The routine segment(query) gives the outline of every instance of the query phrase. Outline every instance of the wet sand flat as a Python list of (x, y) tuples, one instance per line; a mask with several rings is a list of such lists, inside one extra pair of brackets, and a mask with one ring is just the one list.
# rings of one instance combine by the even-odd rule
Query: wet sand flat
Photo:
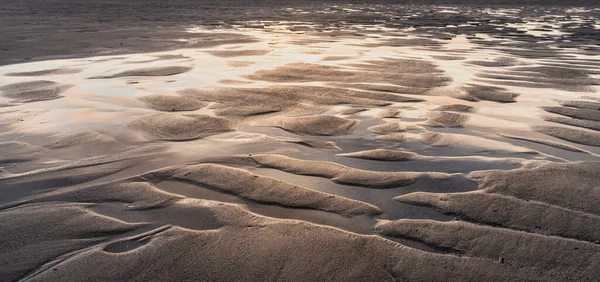
[[(37, 1), (6, 6), (0, 13), (19, 24), (15, 27), (2, 26), (0, 61), (0, 268), (1, 281), (599, 281), (600, 273), (600, 9), (592, 7), (534, 6), (363, 5), (303, 2), (265, 6), (235, 3), (164, 3), (160, 15), (144, 4), (109, 1), (69, 15), (84, 3), (66, 6)], [(94, 12), (118, 10), (129, 6), (131, 13), (115, 12), (103, 22)], [(50, 32), (48, 23), (65, 28)]]

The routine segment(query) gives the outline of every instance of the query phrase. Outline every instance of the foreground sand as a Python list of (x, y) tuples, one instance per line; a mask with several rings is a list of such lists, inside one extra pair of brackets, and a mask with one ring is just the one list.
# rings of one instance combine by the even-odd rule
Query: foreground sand
[[(565, 41), (562, 49), (543, 43), (570, 34), (558, 26), (595, 20), (587, 11), (572, 11), (573, 18), (548, 16), (545, 22), (516, 21), (517, 10), (496, 10), (488, 16), (509, 23), (462, 26), (459, 33), (449, 27), (443, 32), (434, 28), (392, 28), (383, 24), (326, 27), (308, 22), (247, 22), (222, 29), (204, 26), (192, 27), (181, 32), (215, 37), (209, 47), (190, 44), (190, 48), (154, 53), (54, 60), (0, 67), (0, 278), (7, 281), (462, 281), (598, 281), (600, 274), (600, 64), (598, 48)], [(466, 13), (439, 6), (437, 14)], [(345, 8), (344, 13), (360, 13), (361, 9)]]

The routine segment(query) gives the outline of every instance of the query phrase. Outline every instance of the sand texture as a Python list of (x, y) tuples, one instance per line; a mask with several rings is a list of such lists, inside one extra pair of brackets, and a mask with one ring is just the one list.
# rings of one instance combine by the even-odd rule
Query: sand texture
[(600, 10), (590, 6), (534, 0), (526, 3), (495, 0), (480, 3), (470, 0), (454, 5), (439, 0), (383, 1), (231, 1), (144, 1), (0, 0), (0, 281), (499, 281), (600, 282)]

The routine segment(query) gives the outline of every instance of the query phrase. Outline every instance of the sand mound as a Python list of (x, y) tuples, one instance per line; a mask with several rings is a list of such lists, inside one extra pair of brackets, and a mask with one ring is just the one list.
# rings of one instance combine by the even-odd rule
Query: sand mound
[(53, 75), (74, 74), (81, 72), (81, 69), (73, 68), (58, 68), (56, 69), (51, 69), (35, 71), (25, 72), (14, 72), (3, 74), (6, 76), (40, 76)]
[(442, 173), (430, 173), (432, 174), (413, 172), (389, 172), (362, 170), (349, 167), (337, 163), (322, 161), (315, 161), (301, 160), (279, 155), (269, 154), (262, 155), (253, 155), (249, 157), (243, 157), (254, 161), (257, 165), (265, 167), (273, 168), (295, 174), (316, 176), (327, 178), (334, 182), (342, 184), (366, 187), (369, 188), (390, 188), (406, 186), (414, 183), (416, 179), (422, 175), (428, 175), (438, 178), (444, 178), (446, 175)]
[(548, 126), (532, 126), (533, 130), (537, 132), (543, 133), (557, 138), (576, 143), (586, 145), (600, 147), (600, 133), (592, 131), (587, 131), (568, 128), (564, 127)]
[(374, 139), (380, 140), (398, 142), (402, 142), (408, 139), (408, 138), (405, 134), (399, 133), (390, 133), (392, 134), (387, 134), (374, 137), (376, 138)]
[(192, 69), (194, 67), (178, 66), (169, 66), (167, 67), (153, 67), (134, 69), (121, 72), (111, 75), (99, 76), (89, 77), (89, 79), (103, 79), (124, 77), (137, 76), (169, 76), (178, 74), (186, 72)]
[(269, 50), (220, 50), (216, 51), (207, 51), (207, 53), (211, 54), (211, 55), (224, 58), (236, 57), (247, 56), (260, 56), (265, 55), (272, 51)]
[(183, 197), (178, 195), (165, 192), (146, 182), (119, 182), (79, 188), (66, 188), (36, 196), (23, 202), (23, 203), (60, 201), (67, 202), (90, 203), (117, 202), (127, 203), (126, 210), (133, 210), (157, 208), (167, 205), (174, 201)]
[(461, 127), (469, 120), (470, 116), (462, 114), (440, 111), (429, 111), (428, 116), (427, 125), (435, 127)]
[(507, 143), (476, 136), (457, 134), (443, 133), (425, 132), (420, 134), (419, 139), (422, 142), (431, 146), (441, 147), (444, 146), (454, 146), (476, 148), (482, 150), (499, 150), (511, 152), (528, 153), (537, 153), (529, 149), (517, 146)]
[(540, 202), (523, 200), (508, 196), (480, 192), (458, 193), (443, 193), (437, 194), (431, 193), (417, 192), (394, 198), (396, 200), (404, 203), (431, 207), (443, 213), (457, 216), (466, 220), (484, 224), (504, 227), (519, 230), (595, 242), (600, 241), (600, 217)]
[[(424, 87), (413, 87), (393, 85), (386, 84), (380, 83), (367, 82), (363, 83), (349, 83), (330, 82), (326, 84), (334, 87), (345, 88), (349, 88), (374, 92), (377, 92), (383, 94), (390, 94), (395, 95), (401, 97), (396, 93), (401, 94), (422, 94), (430, 88)], [(403, 102), (418, 102), (425, 100), (417, 98), (414, 97), (402, 96), (405, 101)]]
[(519, 64), (519, 62), (517, 59), (509, 57), (498, 57), (500, 58), (496, 58), (492, 61), (469, 61), (465, 62), (467, 63), (480, 66), (489, 67), (502, 67), (515, 66)]
[[(210, 107), (216, 109), (218, 115), (237, 117), (244, 117), (282, 111), (298, 112), (298, 109), (317, 108), (320, 110), (313, 112), (322, 112), (320, 105), (352, 104), (370, 106), (384, 106), (390, 104), (386, 99), (396, 97), (391, 97), (356, 91), (326, 87), (302, 86), (270, 86), (262, 88), (227, 88), (210, 91), (194, 89), (187, 89), (177, 92), (183, 96), (188, 96), (201, 101), (218, 103)], [(304, 110), (300, 112), (305, 112), (308, 110)]]
[(584, 101), (562, 101), (560, 102), (559, 102), (562, 106), (583, 109), (596, 110), (600, 110), (600, 103), (598, 102)]
[(456, 60), (464, 60), (467, 58), (460, 56), (455, 56), (437, 55), (430, 56), (437, 60), (453, 61)]
[(377, 116), (381, 117), (382, 118), (399, 118), (402, 114), (402, 112), (398, 110), (394, 109), (384, 109), (380, 111)]
[(574, 152), (587, 153), (589, 154), (589, 152), (573, 146), (566, 144), (552, 141), (543, 139), (534, 138), (504, 134), (497, 134), (503, 137), (519, 140), (522, 140), (536, 143), (545, 145), (564, 150), (566, 150)]
[(406, 131), (407, 127), (403, 124), (399, 122), (386, 122), (386, 123), (379, 125), (373, 126), (368, 128), (369, 131), (378, 134), (382, 135), (389, 134), (395, 132), (402, 132)]
[(2, 223), (0, 230), (0, 253), (0, 273), (5, 280), (16, 281), (47, 263), (53, 264), (61, 262), (60, 256), (109, 240), (117, 235), (131, 231), (143, 226), (143, 224), (131, 224), (97, 214), (85, 209), (84, 205), (53, 203), (51, 204), (26, 205), (0, 212), (0, 219)]
[[(215, 164), (199, 164), (176, 169), (170, 179), (176, 179), (215, 189), (236, 195), (245, 198), (260, 202), (272, 204), (277, 204), (290, 207), (307, 208), (316, 209), (339, 213), (345, 215), (351, 216), (364, 214), (373, 215), (381, 213), (381, 209), (366, 203), (346, 198), (324, 193), (269, 177), (260, 176), (241, 169)], [(162, 171), (157, 173), (161, 175)]]
[[(57, 177), (56, 172), (71, 171), (67, 176), (60, 177), (65, 184), (64, 186), (76, 184), (89, 181), (118, 171), (122, 168), (112, 169), (108, 169), (104, 171), (101, 168), (97, 167), (98, 171), (91, 169), (91, 172), (78, 174), (71, 170), (86, 168), (114, 163), (126, 160), (134, 159), (160, 153), (167, 147), (154, 144), (147, 146), (140, 146), (126, 151), (104, 155), (81, 159), (57, 166), (31, 170), (20, 173), (0, 173), (0, 180), (15, 180), (19, 181), (20, 178), (31, 177), (44, 177), (48, 178)], [(40, 182), (47, 188), (54, 185), (52, 181), (46, 183)], [(27, 179), (22, 180), (27, 182)]]
[(470, 112), (474, 111), (474, 108), (471, 106), (460, 104), (451, 104), (449, 105), (443, 105), (435, 109), (437, 111), (442, 111), (461, 112)]
[(247, 76), (248, 79), (275, 82), (312, 82), (316, 81), (327, 82), (338, 82), (355, 83), (359, 82), (380, 83), (388, 83), (407, 87), (430, 88), (442, 86), (446, 85), (451, 79), (445, 75), (430, 62), (418, 60), (387, 59), (387, 60), (370, 61), (359, 64), (352, 65), (353, 71), (346, 70), (342, 68), (332, 66), (306, 63), (291, 63), (284, 66), (277, 67), (272, 70), (260, 70), (251, 75)]
[(23, 103), (56, 99), (62, 97), (60, 94), (73, 86), (71, 85), (67, 85), (45, 80), (37, 80), (39, 81), (34, 81), (15, 83), (0, 87), (0, 93), (5, 97), (11, 99), (12, 102), (18, 102)]
[(596, 121), (588, 120), (577, 119), (559, 116), (544, 116), (543, 119), (547, 121), (569, 125), (585, 128), (592, 129), (598, 131), (600, 131), (600, 122)]
[(531, 168), (527, 168), (505, 171), (497, 170), (472, 172), (467, 178), (480, 184), (480, 189), (484, 189), (488, 192), (514, 196), (526, 200), (538, 201), (594, 214), (600, 216), (600, 207), (596, 203), (600, 202), (600, 190), (598, 184), (600, 180), (600, 163), (592, 162), (582, 162), (578, 163), (547, 163)]
[(540, 66), (538, 67), (519, 67), (508, 71), (477, 73), (478, 77), (492, 79), (488, 82), (502, 84), (525, 87), (552, 88), (574, 91), (591, 91), (589, 85), (598, 85), (600, 80), (591, 77), (589, 71), (586, 70), (551, 66)]
[(331, 141), (309, 140), (287, 140), (284, 142), (292, 143), (312, 148), (316, 149), (331, 150), (341, 150), (341, 148), (339, 148), (335, 142)]
[(313, 135), (330, 136), (351, 134), (360, 122), (357, 120), (352, 120), (326, 115), (321, 115), (317, 116), (293, 117), (281, 117), (271, 118), (266, 125), (275, 126), (296, 134), (307, 135)]
[(228, 61), (227, 64), (228, 66), (235, 67), (247, 67), (252, 65), (256, 63), (255, 62), (249, 61)]
[(0, 164), (3, 163), (21, 162), (31, 160), (36, 158), (39, 153), (43, 148), (26, 143), (15, 141), (8, 142), (4, 142), (0, 143)]
[(323, 61), (330, 61), (347, 60), (352, 59), (355, 57), (349, 56), (326, 56), (320, 59)]
[(368, 110), (367, 108), (349, 107), (348, 108), (344, 108), (338, 111), (340, 114), (345, 115), (351, 115)]
[(219, 83), (225, 84), (236, 85), (244, 85), (251, 84), (254, 82), (250, 81), (243, 80), (225, 79), (221, 79), (220, 81), (219, 79)]
[(130, 129), (140, 131), (152, 139), (175, 141), (182, 141), (198, 139), (234, 130), (232, 122), (228, 119), (203, 115), (177, 115), (161, 113), (156, 113), (142, 117), (127, 124), (126, 127)]
[(94, 142), (111, 142), (116, 140), (113, 137), (93, 131), (85, 130), (81, 130), (83, 131), (78, 131), (65, 133), (61, 133), (51, 136), (51, 143), (46, 146), (53, 148), (60, 148), (72, 146), (77, 145), (88, 144)]
[(351, 153), (338, 154), (336, 155), (340, 156), (363, 159), (385, 161), (405, 161), (412, 160), (418, 158), (418, 154), (410, 152), (404, 151), (385, 149), (374, 149), (376, 150), (371, 150), (355, 152)]
[(470, 257), (480, 257), (498, 261), (503, 264), (519, 265), (525, 268), (531, 268), (540, 270), (550, 277), (566, 277), (580, 281), (591, 281), (595, 279), (592, 274), (599, 267), (600, 249), (598, 245), (586, 242), (505, 229), (483, 226), (459, 221), (443, 222), (428, 220), (419, 220), (404, 219), (396, 221), (382, 221), (375, 226), (384, 235), (396, 237), (413, 239), (436, 248), (458, 253)]
[(588, 109), (584, 109), (565, 107), (542, 107), (545, 111), (575, 118), (580, 119), (600, 122), (600, 111), (596, 110)]
[(163, 111), (192, 111), (200, 109), (206, 106), (207, 103), (199, 101), (195, 99), (188, 97), (161, 95), (156, 94), (142, 97), (138, 99), (145, 103), (149, 107), (156, 110)]
[(515, 98), (519, 96), (518, 94), (508, 92), (505, 88), (489, 86), (477, 85), (470, 85), (465, 88), (467, 94), (481, 100), (485, 100), (506, 103), (515, 102)]

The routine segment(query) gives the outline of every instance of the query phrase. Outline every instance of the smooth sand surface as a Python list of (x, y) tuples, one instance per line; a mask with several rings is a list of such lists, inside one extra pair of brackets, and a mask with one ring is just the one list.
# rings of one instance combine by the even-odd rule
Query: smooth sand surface
[(305, 3), (237, 4), (227, 0), (211, 6), (202, 1), (160, 2), (160, 14), (148, 9), (157, 2), (119, 1), (76, 1), (65, 6), (37, 0), (14, 3), (14, 7), (0, 9), (0, 22), (12, 22), (0, 28), (0, 250), (0, 281), (599, 281), (600, 269), (600, 64), (598, 10), (552, 6), (474, 7)]

